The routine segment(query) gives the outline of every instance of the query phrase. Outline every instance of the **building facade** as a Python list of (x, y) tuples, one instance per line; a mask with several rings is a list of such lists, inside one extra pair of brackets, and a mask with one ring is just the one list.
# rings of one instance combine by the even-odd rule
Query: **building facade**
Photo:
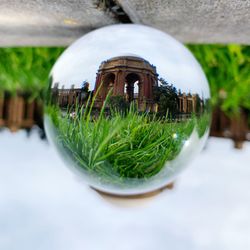
[(142, 58), (133, 56), (121, 56), (112, 58), (101, 63), (97, 73), (95, 87), (94, 92), (97, 93), (96, 98), (96, 106), (102, 106), (102, 105), (108, 94), (111, 91), (110, 95), (115, 96), (124, 96), (128, 102), (137, 101), (138, 107), (142, 109), (146, 108), (150, 108), (153, 104), (153, 87), (158, 85), (158, 75), (156, 71), (156, 67), (151, 64), (147, 61)]
[[(95, 86), (92, 95), (95, 96), (94, 107), (98, 109), (102, 107), (104, 102), (108, 96), (119, 96), (124, 98), (128, 103), (135, 102), (137, 103), (139, 110), (157, 112), (159, 111), (159, 106), (155, 98), (155, 95), (159, 95), (158, 100), (162, 93), (167, 90), (166, 89), (161, 92), (155, 92), (156, 89), (163, 89), (157, 84), (162, 79), (158, 79), (158, 75), (155, 67), (147, 61), (142, 58), (133, 56), (121, 56), (112, 58), (101, 63), (96, 74)], [(75, 88), (73, 84), (71, 88), (65, 89), (63, 85), (60, 89), (57, 82), (52, 90), (52, 98), (53, 102), (58, 104), (61, 108), (65, 108), (77, 105), (80, 106), (85, 105), (90, 94), (89, 83), (85, 82), (81, 88)], [(202, 112), (204, 104), (198, 94), (187, 94), (180, 91), (178, 93), (174, 92), (176, 105), (175, 113), (180, 115), (185, 114), (190, 114), (193, 112)]]

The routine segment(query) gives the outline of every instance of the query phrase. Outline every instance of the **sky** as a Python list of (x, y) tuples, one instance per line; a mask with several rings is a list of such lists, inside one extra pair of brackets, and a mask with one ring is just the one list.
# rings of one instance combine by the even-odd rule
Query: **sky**
[(116, 56), (128, 55), (132, 54), (143, 58), (156, 66), (158, 75), (183, 92), (197, 93), (206, 98), (210, 96), (207, 80), (200, 66), (190, 51), (179, 42), (172, 37), (163, 32), (150, 27), (132, 24), (122, 24), (109, 26), (93, 31), (85, 35), (72, 44), (58, 59), (51, 72), (54, 82), (59, 82), (60, 86), (65, 85), (65, 88), (70, 88), (73, 83), (76, 87), (80, 87), (82, 82), (86, 80), (91, 84), (90, 89), (93, 90), (96, 78), (96, 73), (101, 62)]

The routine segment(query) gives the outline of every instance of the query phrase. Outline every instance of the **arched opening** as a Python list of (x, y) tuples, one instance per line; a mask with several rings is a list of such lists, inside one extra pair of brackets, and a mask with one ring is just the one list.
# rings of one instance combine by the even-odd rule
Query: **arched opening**
[(124, 93), (127, 101), (131, 102), (133, 101), (137, 101), (139, 98), (141, 92), (141, 88), (140, 79), (139, 75), (135, 73), (130, 73), (126, 76), (125, 80), (125, 84)]
[(103, 80), (101, 89), (100, 94), (103, 100), (105, 100), (105, 99), (109, 92), (114, 86), (115, 80), (115, 74), (111, 73), (108, 73), (108, 74), (104, 76), (104, 80)]

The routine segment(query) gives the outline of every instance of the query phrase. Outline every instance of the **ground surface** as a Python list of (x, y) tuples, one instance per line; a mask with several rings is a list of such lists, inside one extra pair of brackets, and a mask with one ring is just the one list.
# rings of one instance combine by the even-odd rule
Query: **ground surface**
[[(144, 24), (158, 28), (169, 33), (182, 42), (203, 43), (237, 43), (250, 44), (250, 0), (229, 0), (213, 1), (191, 0), (175, 1), (157, 0), (77, 0), (72, 1), (60, 0), (30, 0), (26, 1), (14, 0), (0, 0), (0, 46), (10, 46), (53, 45), (57, 46), (70, 44), (77, 38), (91, 30), (115, 23), (124, 22), (119, 18), (121, 13), (125, 13), (132, 22)], [(116, 1), (122, 8), (122, 10), (113, 5)], [(112, 10), (107, 7), (113, 6)]]
[(242, 151), (233, 150), (231, 140), (210, 138), (207, 147), (178, 179), (173, 190), (166, 191), (149, 201), (127, 208), (109, 203), (96, 193), (88, 188), (63, 165), (51, 146), (41, 141), (35, 133), (28, 139), (23, 131), (13, 135), (6, 131), (0, 132), (0, 249), (11, 250), (24, 249), (28, 250), (39, 249), (62, 250), (99, 249), (137, 249), (149, 250), (153, 249), (190, 250), (202, 249), (209, 250), (221, 250), (250, 249), (250, 180), (250, 143), (246, 143)]

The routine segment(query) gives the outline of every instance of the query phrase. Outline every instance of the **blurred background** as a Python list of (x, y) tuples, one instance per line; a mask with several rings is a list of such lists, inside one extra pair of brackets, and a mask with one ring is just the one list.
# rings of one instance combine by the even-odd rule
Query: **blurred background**
[[(231, 138), (234, 142), (235, 148), (242, 148), (245, 141), (250, 141), (250, 46), (233, 44), (225, 45), (213, 44), (186, 44), (200, 63), (208, 79), (210, 85), (212, 98), (211, 102), (213, 110), (213, 119), (210, 134), (211, 136)], [(45, 134), (43, 130), (43, 97), (48, 85), (48, 76), (52, 67), (56, 60), (65, 48), (61, 47), (23, 47), (21, 48), (0, 48), (0, 58), (1, 62), (0, 67), (0, 79), (1, 83), (0, 88), (0, 124), (1, 128), (5, 127), (14, 132), (20, 129), (25, 129), (28, 134), (34, 125), (40, 128), (41, 139), (45, 139)]]
[[(169, 247), (176, 249), (250, 249), (250, 194), (250, 166), (250, 45), (249, 22), (250, 1), (212, 1), (208, 3), (201, 1), (167, 1), (127, 0), (109, 1), (105, 0), (49, 1), (41, 1), (31, 0), (24, 3), (14, 0), (0, 0), (0, 242), (0, 249), (165, 249)], [(172, 189), (166, 190), (157, 196), (146, 200), (121, 201), (105, 198), (88, 187), (67, 169), (47, 141), (43, 126), (43, 108), (44, 94), (48, 85), (48, 76), (52, 66), (63, 51), (74, 40), (89, 31), (112, 23), (140, 23), (153, 26), (167, 32), (184, 43), (192, 52), (203, 68), (211, 88), (213, 115), (209, 140), (204, 150), (183, 174), (176, 181)]]

